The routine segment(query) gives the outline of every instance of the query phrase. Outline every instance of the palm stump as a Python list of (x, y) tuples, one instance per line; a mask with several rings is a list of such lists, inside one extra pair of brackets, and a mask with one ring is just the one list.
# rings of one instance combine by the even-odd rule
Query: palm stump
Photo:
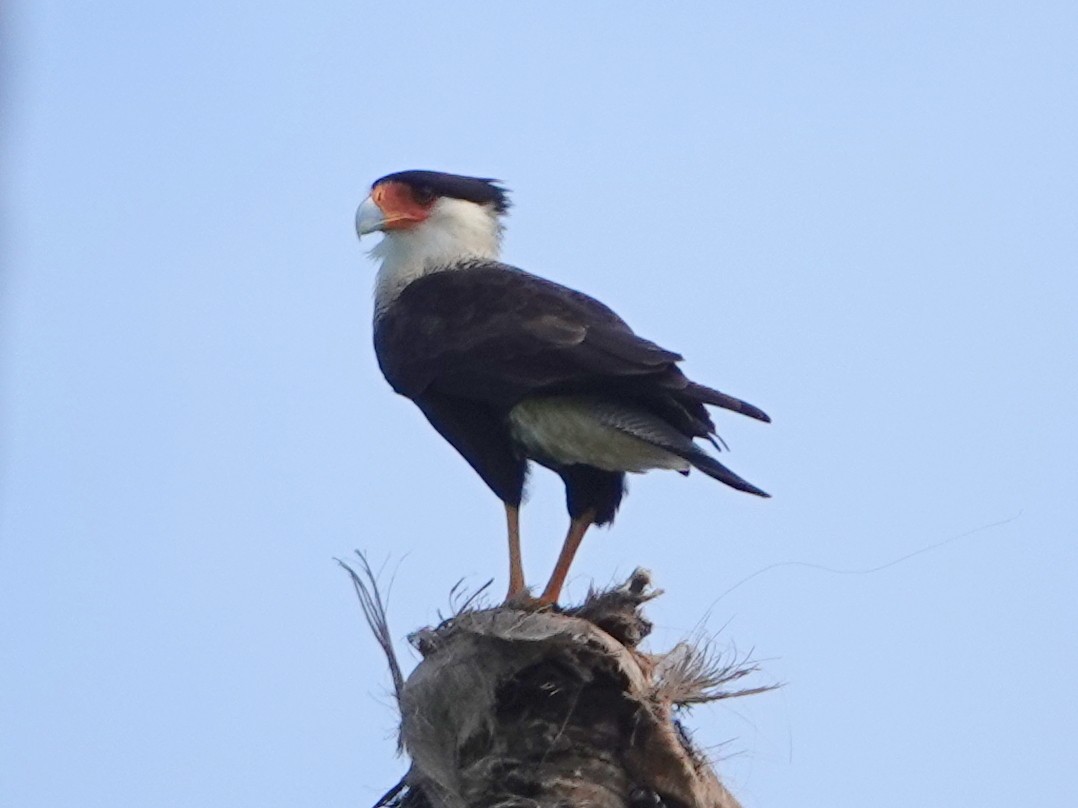
[(639, 570), (622, 586), (602, 593), (590, 593), (582, 606), (564, 611), (526, 611), (504, 605), (493, 609), (465, 609), (436, 628), (423, 629), (409, 638), (424, 658), (405, 682), (391, 648), (383, 605), (368, 569), (365, 578), (350, 570), (370, 625), (389, 658), (401, 714), (400, 742), (412, 760), (408, 773), (374, 808), (567, 808), (571, 806), (618, 808), (738, 808), (739, 803), (722, 784), (708, 761), (694, 748), (674, 715), (676, 708), (759, 692), (770, 688), (729, 689), (733, 682), (758, 669), (748, 660), (725, 662), (708, 648), (681, 643), (665, 654), (646, 654), (637, 647), (652, 628), (641, 612), (641, 604), (657, 596), (646, 572)]

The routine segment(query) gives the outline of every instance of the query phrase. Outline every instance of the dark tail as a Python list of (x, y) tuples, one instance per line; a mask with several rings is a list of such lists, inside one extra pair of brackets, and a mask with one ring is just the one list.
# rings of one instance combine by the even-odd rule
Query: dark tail
[(764, 422), (771, 422), (770, 417), (760, 409), (746, 402), (718, 391), (690, 381), (686, 389), (686, 393), (703, 403), (713, 405), (745, 415)]
[[(600, 401), (593, 404), (592, 414), (598, 422), (621, 431), (682, 458), (705, 474), (735, 489), (766, 498), (769, 494), (748, 482), (730, 470), (706, 452), (692, 440), (692, 436), (681, 431), (654, 413)], [(714, 396), (723, 395), (697, 385), (696, 387)], [(739, 401), (760, 414), (762, 420), (767, 420), (767, 415)], [(570, 482), (563, 472), (559, 471), (566, 480), (567, 487)]]
[(753, 485), (730, 470), (714, 458), (701, 450), (683, 455), (694, 467), (711, 477), (735, 489), (766, 498), (770, 498), (770, 494)]

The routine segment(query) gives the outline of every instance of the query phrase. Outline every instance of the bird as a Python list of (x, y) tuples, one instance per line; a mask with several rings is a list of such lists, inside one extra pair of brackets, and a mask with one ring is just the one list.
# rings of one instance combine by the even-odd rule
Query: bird
[[(611, 524), (626, 492), (626, 474), (666, 468), (687, 475), (692, 468), (737, 490), (761, 497), (770, 496), (724, 466), (696, 442), (700, 438), (719, 450), (721, 439), (706, 408), (711, 405), (769, 423), (769, 416), (754, 405), (691, 380), (677, 367), (683, 357), (637, 335), (610, 307), (585, 294), (500, 261), (500, 251), (510, 193), (499, 180), (424, 170), (406, 170), (378, 178), (355, 214), (358, 238), (379, 232), (384, 236), (368, 253), (379, 263), (374, 288), (373, 337), (378, 364), (393, 391), (413, 401), (436, 431), (459, 452), (504, 505), (509, 555), (508, 602), (527, 601), (541, 607), (556, 604), (579, 545), (590, 526)], [(552, 575), (538, 598), (531, 597), (523, 574), (519, 514), (531, 462), (550, 469), (563, 479), (570, 523)]]

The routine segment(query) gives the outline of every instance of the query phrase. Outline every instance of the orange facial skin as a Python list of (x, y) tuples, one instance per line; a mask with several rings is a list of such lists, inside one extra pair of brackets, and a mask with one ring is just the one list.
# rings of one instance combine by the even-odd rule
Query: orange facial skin
[(423, 204), (417, 201), (410, 186), (403, 183), (389, 181), (377, 185), (372, 191), (371, 198), (384, 214), (383, 230), (400, 230), (409, 228), (425, 220), (429, 215), (433, 203)]

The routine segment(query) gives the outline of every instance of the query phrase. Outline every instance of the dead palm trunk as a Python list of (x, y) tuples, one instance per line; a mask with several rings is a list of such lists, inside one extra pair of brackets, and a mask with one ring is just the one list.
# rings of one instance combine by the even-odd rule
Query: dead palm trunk
[(757, 692), (768, 688), (729, 691), (728, 684), (757, 669), (749, 662), (725, 664), (708, 649), (681, 643), (667, 654), (649, 655), (637, 648), (650, 629), (640, 605), (659, 594), (650, 590), (648, 573), (638, 570), (623, 587), (589, 595), (582, 606), (562, 612), (521, 610), (510, 607), (464, 610), (438, 627), (420, 630), (410, 638), (424, 658), (405, 682), (392, 649), (383, 604), (369, 569), (361, 556), (360, 574), (348, 567), (373, 631), (388, 656), (401, 713), (401, 744), (412, 760), (405, 778), (381, 799), (375, 808), (567, 808), (572, 805), (609, 808), (736, 808), (740, 805), (722, 784), (708, 761), (694, 749), (673, 714), (677, 707)]

